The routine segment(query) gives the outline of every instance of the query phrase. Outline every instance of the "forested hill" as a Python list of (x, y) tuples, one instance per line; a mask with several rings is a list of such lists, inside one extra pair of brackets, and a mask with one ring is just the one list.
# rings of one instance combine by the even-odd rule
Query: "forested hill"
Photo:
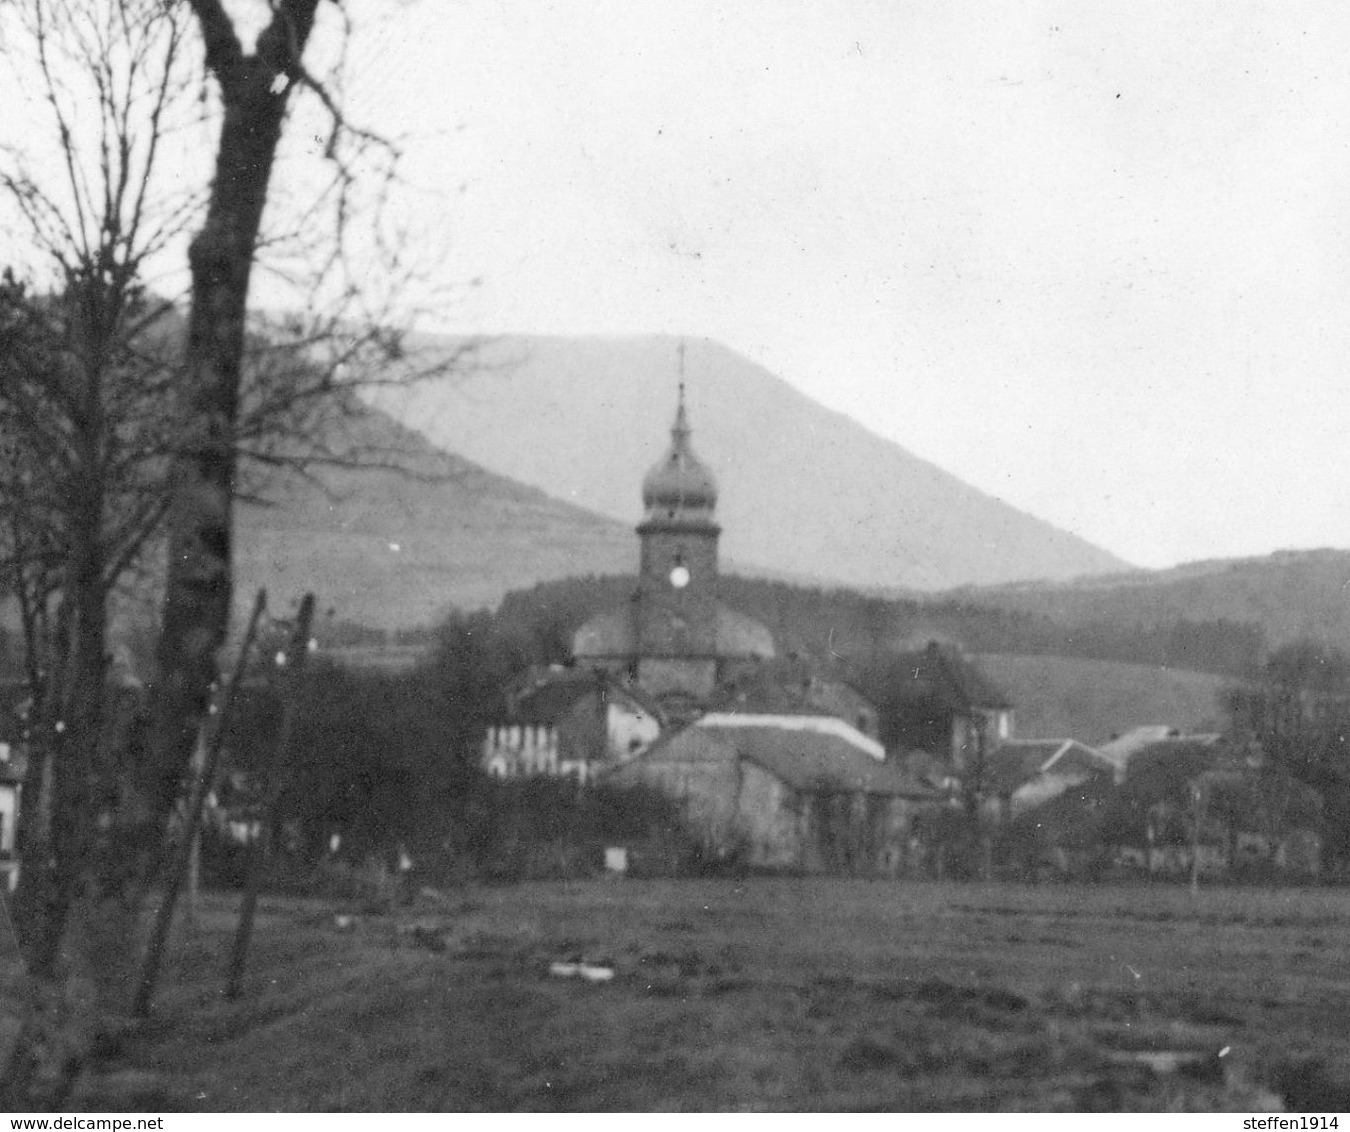
[(1304, 551), (1283, 551), (1265, 557), (1201, 562), (1165, 570), (1095, 578), (1068, 583), (1037, 583), (992, 587), (971, 587), (948, 595), (977, 606), (1048, 619), (1061, 626), (1096, 624), (1137, 628), (1142, 633), (1165, 631), (1179, 622), (1246, 625), (1258, 628), (1272, 648), (1305, 638), (1350, 651), (1350, 550), (1319, 549)]
[[(719, 586), (724, 602), (764, 623), (773, 632), (781, 654), (797, 653), (826, 663), (864, 659), (889, 650), (921, 645), (931, 638), (956, 642), (970, 652), (1075, 657), (1234, 675), (1247, 675), (1261, 659), (1266, 644), (1259, 627), (1224, 620), (1206, 621), (1179, 617), (1147, 626), (1088, 620), (1078, 624), (1039, 612), (986, 606), (964, 598), (891, 599), (840, 589), (809, 588), (760, 579), (724, 575)], [(565, 655), (572, 633), (589, 615), (626, 600), (637, 584), (633, 576), (606, 576), (545, 583), (507, 595), (499, 610), (500, 623), (509, 630), (534, 637), (555, 660)]]

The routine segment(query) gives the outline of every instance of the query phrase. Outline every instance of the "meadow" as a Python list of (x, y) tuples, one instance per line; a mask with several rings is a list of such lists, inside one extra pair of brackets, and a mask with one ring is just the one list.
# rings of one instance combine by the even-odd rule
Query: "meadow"
[[(412, 907), (378, 915), (321, 901), (267, 900), (262, 906), (245, 998), (232, 1004), (220, 996), (221, 969), (234, 916), (233, 898), (209, 896), (171, 964), (154, 1021), (123, 1047), (108, 1072), (88, 1082), (77, 1106), (206, 1110), (692, 1111), (1119, 1110), (1327, 1111), (1350, 1106), (1350, 891), (1213, 888), (1193, 896), (1175, 886), (1022, 886), (749, 877), (743, 880), (597, 881), (469, 888), (420, 896)], [(551, 964), (581, 958), (614, 971), (604, 983), (550, 975)]]

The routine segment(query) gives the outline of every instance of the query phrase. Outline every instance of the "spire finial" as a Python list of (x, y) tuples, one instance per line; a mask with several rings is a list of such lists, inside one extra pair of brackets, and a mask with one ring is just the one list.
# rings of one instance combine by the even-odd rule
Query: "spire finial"
[(684, 339), (680, 339), (678, 346), (678, 401), (675, 425), (672, 431), (673, 436), (680, 442), (689, 435), (689, 430), (687, 422), (685, 403), (685, 359), (686, 347)]

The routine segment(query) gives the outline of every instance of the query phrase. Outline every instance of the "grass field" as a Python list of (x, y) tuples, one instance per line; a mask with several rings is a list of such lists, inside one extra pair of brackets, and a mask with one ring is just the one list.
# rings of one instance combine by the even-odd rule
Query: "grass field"
[[(122, 1050), (115, 1072), (89, 1082), (80, 1106), (245, 1110), (1255, 1110), (1280, 1106), (1325, 1111), (1350, 1104), (1350, 893), (1322, 890), (1212, 889), (1193, 898), (1176, 887), (1007, 886), (752, 878), (744, 881), (614, 881), (459, 890), (397, 914), (362, 916), (342, 931), (329, 904), (264, 901), (246, 999), (233, 1005), (219, 998), (219, 978), (234, 902), (212, 896), (168, 973), (157, 1018)], [(614, 980), (595, 984), (549, 975), (550, 962), (580, 957), (612, 963)]]

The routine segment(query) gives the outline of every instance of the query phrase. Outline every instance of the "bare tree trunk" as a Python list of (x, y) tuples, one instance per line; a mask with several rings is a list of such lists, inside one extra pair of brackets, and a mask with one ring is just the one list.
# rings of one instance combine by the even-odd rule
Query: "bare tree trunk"
[[(197, 734), (204, 719), (231, 608), (232, 507), (236, 468), (236, 430), (249, 282), (271, 171), (286, 112), (285, 80), (292, 56), (285, 43), (290, 36), (298, 54), (308, 37), (317, 0), (280, 5), (272, 27), (261, 36), (255, 54), (244, 57), (235, 38), (220, 43), (206, 27), (208, 64), (220, 82), (225, 106), (213, 188), (204, 227), (191, 244), (192, 305), (187, 342), (185, 398), (197, 432), (189, 449), (175, 463), (173, 497), (168, 521), (169, 549), (164, 614), (159, 645), (151, 748), (155, 816), (166, 815), (177, 794)], [(284, 12), (292, 14), (286, 29), (275, 26)], [(193, 6), (219, 11), (214, 3)]]
[(313, 23), (318, 0), (274, 0), (272, 21), (247, 55), (220, 0), (188, 0), (203, 34), (207, 66), (220, 85), (223, 118), (206, 218), (189, 251), (192, 284), (183, 394), (191, 427), (172, 469), (172, 496), (168, 517), (168, 569), (149, 742), (135, 791), (118, 799), (107, 823), (95, 823), (100, 706), (103, 677), (103, 609), (94, 619), (82, 602), (75, 612), (71, 688), (79, 691), (56, 750), (52, 845), (58, 847), (51, 907), (43, 909), (30, 968), (28, 1013), (0, 1079), (0, 1109), (47, 1112), (61, 1107), (91, 1056), (109, 1013), (130, 1008), (141, 901), (158, 861), (160, 845), (206, 711), (231, 610), (231, 514), (236, 472), (236, 430), (250, 275), (287, 103)]

